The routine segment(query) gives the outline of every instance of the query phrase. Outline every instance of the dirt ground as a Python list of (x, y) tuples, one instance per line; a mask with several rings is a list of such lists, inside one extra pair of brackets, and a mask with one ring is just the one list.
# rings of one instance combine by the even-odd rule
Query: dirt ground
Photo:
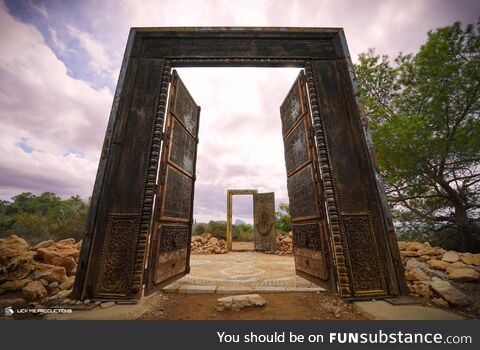
[(252, 242), (243, 242), (237, 241), (239, 242), (233, 241), (232, 244), (232, 251), (254, 251), (254, 243)]
[(144, 314), (140, 319), (147, 320), (163, 319), (174, 320), (333, 320), (354, 320), (365, 319), (365, 317), (354, 310), (351, 305), (340, 300), (325, 292), (315, 293), (266, 293), (261, 295), (266, 301), (266, 306), (249, 308), (236, 311), (232, 310), (217, 312), (214, 308), (217, 299), (230, 294), (184, 294), (170, 293), (164, 294), (160, 297), (154, 309)]

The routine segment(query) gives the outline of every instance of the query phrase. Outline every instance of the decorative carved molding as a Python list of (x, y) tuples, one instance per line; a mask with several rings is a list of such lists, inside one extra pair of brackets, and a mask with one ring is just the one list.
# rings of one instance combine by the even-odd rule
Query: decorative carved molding
[(132, 296), (141, 292), (143, 285), (143, 276), (149, 228), (155, 191), (155, 185), (160, 156), (160, 151), (162, 139), (162, 133), (166, 106), (167, 102), (169, 81), (171, 69), (171, 65), (169, 61), (165, 59), (162, 79), (161, 83), (156, 115), (154, 121), (153, 131), (151, 136), (149, 161), (145, 177), (146, 180), (141, 208), (140, 231), (138, 238), (138, 244), (136, 250), (136, 255), (131, 290)]
[(304, 67), (305, 63), (304, 59), (266, 58), (184, 58), (186, 59), (178, 58), (174, 58), (170, 60), (172, 67), (193, 66), (218, 66), (222, 64), (224, 65), (233, 66), (237, 65), (240, 66), (245, 66), (249, 65), (256, 66), (265, 66), (270, 67), (274, 66), (285, 67), (286, 65), (299, 67)]
[(306, 60), (305, 67), (305, 71), (308, 91), (310, 99), (313, 123), (318, 152), (319, 162), (325, 193), (329, 223), (330, 239), (333, 246), (333, 253), (337, 268), (337, 278), (339, 286), (339, 292), (342, 297), (351, 297), (351, 291), (346, 256), (349, 253), (345, 251), (343, 242), (345, 242), (341, 229), (339, 203), (333, 173), (331, 158), (326, 138), (326, 133), (325, 129), (320, 111), (317, 94), (315, 88), (311, 62)]
[(128, 277), (131, 276), (133, 257), (137, 245), (136, 234), (139, 222), (139, 214), (119, 214), (113, 213), (108, 216), (106, 231), (105, 241), (99, 263), (99, 271), (95, 286), (95, 297), (103, 297), (115, 296), (124, 297), (129, 295), (129, 289), (131, 282)]
[(350, 265), (352, 269), (354, 294), (356, 296), (369, 295), (367, 296), (380, 295), (384, 295), (387, 293), (384, 273), (380, 259), (378, 248), (370, 215), (353, 214), (351, 215), (342, 215), (342, 221), (349, 250)]
[(182, 249), (188, 247), (189, 239), (189, 228), (186, 226), (170, 226), (162, 225), (160, 229), (159, 246), (158, 253), (165, 253), (171, 251)]
[(167, 164), (166, 175), (166, 181), (165, 179), (166, 189), (162, 199), (164, 203), (162, 207), (161, 215), (161, 219), (172, 218), (189, 221), (191, 213), (192, 199), (192, 192), (193, 194), (192, 185), (193, 181), (192, 178), (186, 175)]
[(318, 251), (322, 251), (320, 227), (318, 223), (312, 224), (292, 224), (293, 232), (293, 246), (296, 248), (305, 248)]

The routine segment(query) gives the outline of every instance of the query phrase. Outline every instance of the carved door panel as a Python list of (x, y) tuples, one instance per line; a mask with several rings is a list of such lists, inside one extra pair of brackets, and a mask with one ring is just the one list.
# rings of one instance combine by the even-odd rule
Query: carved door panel
[(290, 90), (280, 108), (285, 155), (287, 178), (287, 184), (293, 235), (293, 249), (297, 274), (316, 282), (329, 289), (333, 289), (330, 256), (327, 239), (327, 224), (323, 200), (322, 185), (319, 171), (310, 110), (306, 88), (305, 74), (302, 70)]
[(149, 255), (146, 276), (145, 294), (147, 295), (173, 281), (189, 273), (189, 265), (192, 224), (196, 160), (200, 110), (183, 83), (177, 72), (173, 70), (170, 86), (169, 102), (163, 139), (163, 145), (158, 177), (151, 235), (149, 245)]
[(275, 251), (276, 245), (276, 235), (275, 212), (275, 201), (274, 192), (268, 193), (258, 193), (253, 195), (254, 229), (254, 249), (264, 251)]

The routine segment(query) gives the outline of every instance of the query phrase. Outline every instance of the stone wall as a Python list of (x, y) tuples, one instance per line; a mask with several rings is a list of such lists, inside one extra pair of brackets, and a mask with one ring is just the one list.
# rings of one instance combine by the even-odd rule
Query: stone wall
[(411, 293), (423, 297), (433, 304), (443, 308), (453, 307), (463, 312), (480, 315), (480, 254), (462, 253), (451, 251), (447, 251), (440, 247), (432, 247), (429, 243), (409, 242), (399, 242), (400, 253), (405, 269), (405, 275)]

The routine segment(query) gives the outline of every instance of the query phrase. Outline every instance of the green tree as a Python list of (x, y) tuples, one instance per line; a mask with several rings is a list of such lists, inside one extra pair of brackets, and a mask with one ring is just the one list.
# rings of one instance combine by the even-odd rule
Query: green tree
[(292, 230), (290, 213), (289, 204), (287, 203), (281, 203), (279, 206), (279, 210), (275, 212), (276, 220), (276, 228), (284, 232), (288, 232)]
[(48, 239), (52, 239), (57, 240), (65, 238), (70, 238), (80, 239), (83, 237), (88, 208), (88, 203), (84, 202), (79, 196), (73, 196), (67, 199), (63, 200), (55, 194), (50, 192), (45, 192), (38, 196), (28, 192), (24, 192), (12, 198), (12, 202), (6, 201), (0, 201), (0, 232), (3, 236), (14, 233), (22, 236), (33, 244)]
[(207, 226), (207, 232), (212, 234), (215, 237), (221, 239), (219, 238), (225, 239), (226, 237), (226, 222), (214, 221), (210, 220)]
[(480, 187), (480, 108), (480, 20), (476, 26), (468, 25), (464, 28), (458, 23), (429, 32), (427, 41), (416, 54), (399, 54), (392, 64), (387, 56), (379, 56), (372, 50), (359, 55), (359, 64), (355, 66), (360, 96), (365, 106), (381, 173), (384, 179), (388, 198), (393, 208), (393, 214), (399, 225), (399, 231), (419, 239), (427, 239), (451, 249), (480, 251), (479, 219), (480, 215), (479, 191)]

